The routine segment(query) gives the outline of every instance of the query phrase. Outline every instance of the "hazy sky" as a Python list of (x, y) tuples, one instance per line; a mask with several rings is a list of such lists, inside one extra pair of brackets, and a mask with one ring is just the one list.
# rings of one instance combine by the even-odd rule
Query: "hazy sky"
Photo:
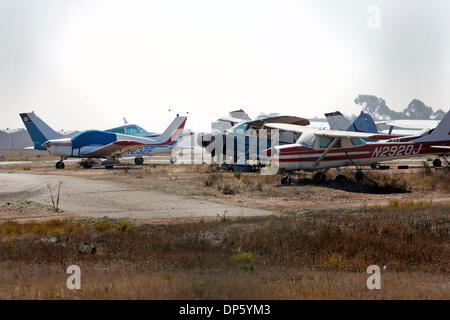
[(319, 116), (339, 108), (345, 113), (358, 113), (361, 108), (352, 101), (359, 94), (373, 94), (384, 98), (394, 110), (401, 111), (415, 97), (428, 105), (447, 111), (450, 105), (450, 0), (388, 0), (384, 1), (346, 0), (285, 1), (281, 0), (185, 0), (138, 1), (10, 0), (0, 0), (0, 128), (23, 127), (18, 113), (32, 110), (57, 129), (104, 129), (120, 124), (123, 116), (151, 131), (162, 131), (174, 116), (169, 107), (181, 112), (189, 111), (188, 127), (197, 130), (208, 130), (212, 121), (236, 108), (242, 108), (252, 114), (276, 112), (307, 117)]

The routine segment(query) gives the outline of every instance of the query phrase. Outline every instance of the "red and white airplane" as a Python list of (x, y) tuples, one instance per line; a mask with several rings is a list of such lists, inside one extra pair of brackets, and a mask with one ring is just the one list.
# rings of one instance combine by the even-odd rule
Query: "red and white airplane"
[[(420, 136), (408, 141), (389, 141), (367, 142), (362, 139), (384, 139), (377, 134), (345, 131), (309, 129), (307, 127), (287, 124), (271, 124), (265, 125), (275, 129), (291, 130), (302, 134), (295, 144), (279, 145), (267, 150), (267, 154), (271, 159), (271, 163), (287, 170), (289, 174), (281, 180), (283, 184), (290, 184), (289, 172), (299, 170), (318, 170), (348, 166), (371, 165), (381, 161), (413, 157), (424, 155), (444, 155), (450, 152), (450, 110), (435, 129), (429, 131)], [(318, 172), (313, 179), (317, 181), (323, 181), (327, 178), (323, 172)], [(339, 175), (337, 179), (341, 181), (346, 180), (345, 176)], [(361, 179), (363, 175), (358, 171), (356, 178)]]

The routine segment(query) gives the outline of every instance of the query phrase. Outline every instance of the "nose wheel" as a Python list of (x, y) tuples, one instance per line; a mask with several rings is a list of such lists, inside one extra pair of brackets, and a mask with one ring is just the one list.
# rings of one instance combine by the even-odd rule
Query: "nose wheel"
[(58, 169), (64, 169), (65, 166), (63, 161), (61, 160), (62, 161), (58, 161), (55, 166), (57, 170)]
[(341, 174), (340, 174), (336, 176), (335, 181), (338, 183), (346, 183), (348, 181), (347, 177)]
[(136, 157), (134, 160), (135, 164), (138, 165), (142, 165), (144, 164), (144, 160), (143, 157)]
[(324, 172), (318, 171), (320, 172), (315, 173), (313, 177), (313, 181), (316, 185), (317, 184), (325, 183), (327, 178), (326, 174)]

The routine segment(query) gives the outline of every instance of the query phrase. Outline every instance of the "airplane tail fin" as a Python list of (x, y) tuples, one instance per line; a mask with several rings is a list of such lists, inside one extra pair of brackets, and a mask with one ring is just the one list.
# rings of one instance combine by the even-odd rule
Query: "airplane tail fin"
[(245, 121), (251, 120), (251, 119), (247, 113), (244, 110), (240, 109), (238, 110), (237, 110), (229, 112), (230, 117), (238, 119), (241, 119)]
[(325, 113), (326, 118), (329, 124), (331, 130), (336, 130), (347, 131), (347, 130), (351, 125), (350, 121), (341, 114), (341, 112), (337, 111), (336, 112), (330, 113)]
[(64, 135), (55, 131), (37, 116), (36, 116), (34, 112), (30, 112), (28, 113), (20, 113), (20, 116), (34, 144), (34, 148), (38, 150), (47, 150), (41, 145), (45, 142), (52, 139), (56, 139), (63, 138)]
[(183, 131), (187, 118), (186, 116), (177, 116), (168, 127), (162, 134), (158, 136), (157, 140), (161, 142), (161, 144), (169, 144), (173, 142), (178, 140), (178, 139), (181, 135)]
[(362, 112), (360, 114), (351, 125), (347, 130), (348, 131), (362, 132), (373, 133), (379, 133), (379, 131), (373, 119), (369, 114)]
[(423, 136), (415, 140), (412, 141), (417, 142), (439, 141), (450, 140), (450, 111), (447, 112), (447, 113), (439, 123), (431, 132), (431, 133)]

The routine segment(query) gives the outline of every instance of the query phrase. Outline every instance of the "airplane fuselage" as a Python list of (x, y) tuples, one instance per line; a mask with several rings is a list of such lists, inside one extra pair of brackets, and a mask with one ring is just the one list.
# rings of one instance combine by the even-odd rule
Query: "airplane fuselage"
[(178, 143), (178, 138), (175, 139), (166, 143), (159, 143), (155, 139), (139, 137), (133, 137), (125, 135), (106, 132), (92, 131), (92, 133), (85, 133), (86, 137), (89, 134), (89, 139), (80, 139), (80, 135), (77, 137), (49, 140), (44, 144), (50, 154), (66, 157), (74, 157), (85, 158), (87, 157), (98, 149), (114, 141), (120, 142), (121, 140), (125, 141), (132, 140), (142, 145), (139, 148), (131, 152), (121, 155), (121, 157), (138, 157), (144, 155), (155, 154), (168, 152)]
[[(359, 146), (344, 148), (333, 148), (321, 159), (319, 159), (324, 151), (323, 149), (315, 149), (296, 144), (280, 146), (275, 148), (276, 151), (271, 154), (271, 160), (281, 168), (289, 170), (314, 170), (353, 165), (368, 165), (382, 161), (391, 160), (414, 157), (430, 154), (446, 154), (448, 151), (432, 148), (438, 142), (408, 142), (398, 143), (369, 143)], [(450, 141), (440, 141), (438, 145), (450, 146)]]

